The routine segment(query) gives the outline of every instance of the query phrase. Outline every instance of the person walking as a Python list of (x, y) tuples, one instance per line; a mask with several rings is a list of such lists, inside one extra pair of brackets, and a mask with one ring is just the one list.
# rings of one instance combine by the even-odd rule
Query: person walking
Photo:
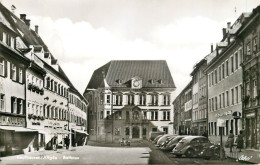
[(240, 153), (242, 148), (243, 150), (244, 141), (243, 137), (243, 133), (240, 129), (240, 134), (238, 136), (236, 140), (237, 144), (237, 147), (239, 150)]
[(67, 136), (65, 139), (66, 149), (68, 150), (69, 149), (70, 141), (69, 137)]
[(230, 133), (227, 140), (228, 145), (230, 149), (230, 152), (232, 152), (232, 150), (234, 143), (234, 137), (233, 130), (230, 130)]

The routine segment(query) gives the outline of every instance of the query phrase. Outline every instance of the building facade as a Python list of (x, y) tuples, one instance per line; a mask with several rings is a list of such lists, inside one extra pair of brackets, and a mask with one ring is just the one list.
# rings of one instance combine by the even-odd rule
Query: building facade
[(192, 114), (192, 134), (195, 135), (201, 135), (207, 132), (207, 78), (205, 73), (204, 72), (205, 69), (207, 65), (207, 61), (204, 59), (203, 59), (198, 63), (196, 64), (192, 73), (191, 72), (193, 87), (193, 94), (192, 99), (193, 97)]
[(243, 88), (244, 86), (243, 95), (243, 117), (244, 121), (243, 124), (245, 131), (245, 136), (246, 142), (245, 144), (247, 148), (260, 149), (260, 124), (259, 126), (260, 118), (260, 102), (259, 104), (260, 98), (260, 78), (259, 74), (260, 68), (259, 48), (260, 34), (260, 8), (259, 6), (254, 9), (252, 13), (250, 13), (249, 17), (244, 20), (244, 25), (238, 33), (238, 38), (240, 39), (243, 46)]
[[(21, 14), (19, 18), (0, 3), (0, 39), (1, 49), (0, 53), (1, 59), (1, 78), (1, 99), (0, 122), (0, 155), (6, 155), (30, 152), (43, 149), (52, 149), (54, 141), (57, 136), (57, 147), (64, 147), (64, 140), (65, 136), (69, 136), (72, 141), (73, 138), (73, 145), (83, 145), (87, 135), (86, 128), (86, 109), (87, 103), (81, 94), (77, 91), (64, 72), (58, 63), (38, 34), (39, 28), (37, 25), (33, 31), (30, 26), (30, 20), (26, 18), (26, 14)], [(69, 98), (70, 94), (78, 98), (77, 106), (73, 107), (75, 103), (69, 104)], [(83, 135), (77, 137), (77, 131)]]
[(137, 139), (149, 138), (152, 132), (164, 132), (167, 134), (173, 134), (173, 113), (171, 104), (172, 94), (175, 88), (175, 86), (166, 62), (164, 61), (111, 61), (94, 72), (90, 81), (84, 93), (89, 103), (88, 111), (88, 115), (90, 139), (101, 141), (116, 142), (122, 138)]

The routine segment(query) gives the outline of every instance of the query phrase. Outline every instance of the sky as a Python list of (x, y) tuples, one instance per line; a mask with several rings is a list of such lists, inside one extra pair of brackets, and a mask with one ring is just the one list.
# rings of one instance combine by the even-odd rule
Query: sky
[(210, 44), (214, 45), (222, 39), (222, 28), (226, 28), (228, 22), (234, 23), (236, 19), (240, 16), (242, 12), (250, 12), (260, 4), (260, 0), (162, 0), (59, 0), (0, 0), (6, 7), (10, 9), (12, 4), (16, 7), (15, 14), (27, 14), (27, 18), (31, 20), (31, 27), (33, 30), (35, 25), (39, 25), (39, 34), (46, 44), (75, 87), (82, 93), (83, 93), (94, 71), (111, 60), (166, 60), (176, 86), (175, 96), (177, 96), (189, 82), (191, 78), (190, 74), (194, 65), (210, 53)]

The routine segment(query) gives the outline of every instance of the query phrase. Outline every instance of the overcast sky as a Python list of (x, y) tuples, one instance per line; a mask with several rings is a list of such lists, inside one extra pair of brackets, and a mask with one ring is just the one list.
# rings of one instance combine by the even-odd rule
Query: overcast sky
[(242, 12), (249, 12), (260, 4), (260, 0), (0, 0), (9, 10), (12, 4), (16, 6), (15, 14), (27, 14), (27, 18), (31, 19), (31, 29), (35, 25), (39, 25), (39, 33), (71, 81), (78, 90), (83, 93), (89, 81), (94, 70), (112, 60), (167, 60), (172, 76), (177, 87), (176, 94), (178, 94), (187, 84), (191, 79), (190, 74), (194, 65), (209, 53), (211, 43), (215, 44), (221, 40), (222, 36), (222, 28), (226, 27), (227, 22), (233, 23)]

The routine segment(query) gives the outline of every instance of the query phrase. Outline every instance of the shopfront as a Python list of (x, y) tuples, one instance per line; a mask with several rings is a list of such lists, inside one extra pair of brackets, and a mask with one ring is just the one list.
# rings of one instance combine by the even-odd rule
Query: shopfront
[(245, 113), (245, 118), (246, 136), (246, 147), (249, 148), (260, 149), (260, 134), (259, 136), (260, 130), (260, 118), (259, 109), (254, 109)]
[(3, 156), (11, 155), (20, 154), (24, 153), (24, 150), (29, 148), (30, 144), (33, 144), (35, 139), (37, 136), (37, 131), (25, 128), (24, 129), (25, 123), (25, 118), (21, 117), (7, 116), (0, 116), (0, 155)]

